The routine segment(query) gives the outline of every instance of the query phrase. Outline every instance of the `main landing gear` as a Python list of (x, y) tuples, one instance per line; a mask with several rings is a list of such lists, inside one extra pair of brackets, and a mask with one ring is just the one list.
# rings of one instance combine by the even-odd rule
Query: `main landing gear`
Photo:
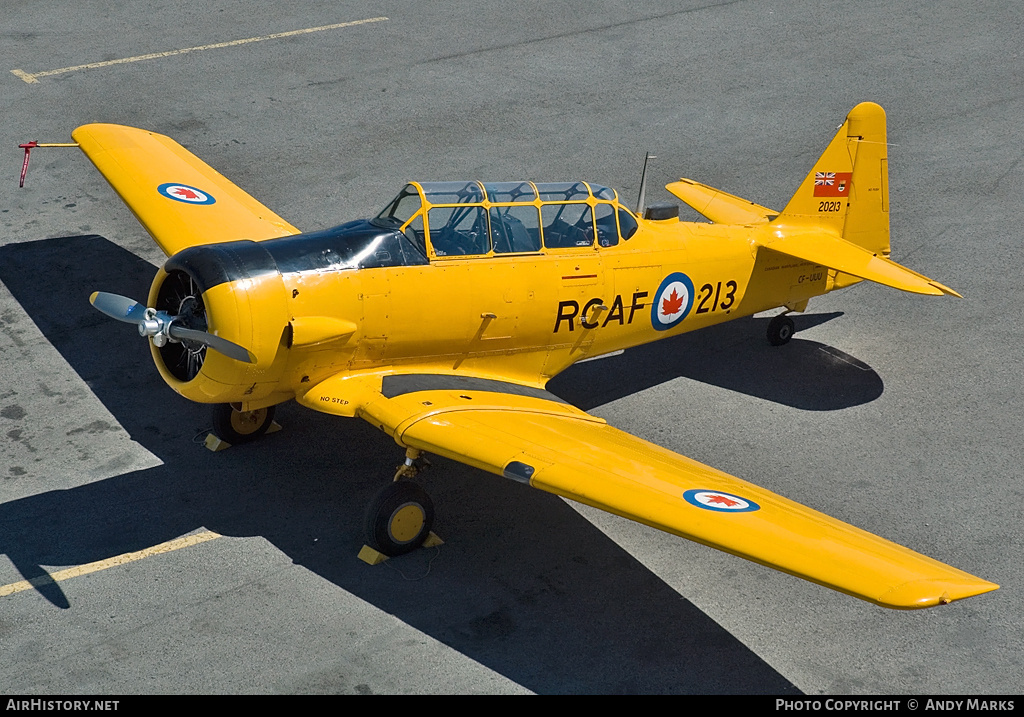
[(769, 323), (767, 330), (767, 339), (772, 346), (780, 346), (789, 342), (795, 332), (795, 325), (792, 319), (788, 315), (784, 313), (773, 318)]
[[(377, 493), (368, 506), (364, 521), (366, 544), (358, 556), (367, 563), (376, 564), (393, 557), (408, 553), (419, 547), (440, 545), (442, 541), (431, 532), (435, 514), (433, 502), (425, 490), (411, 479), (431, 464), (418, 449), (407, 448), (404, 464), (398, 466), (394, 480)], [(219, 451), (232, 445), (254, 441), (263, 435), (281, 429), (274, 421), (275, 406), (242, 412), (229, 404), (216, 404), (213, 409), (213, 431), (207, 436), (206, 447), (213, 451)]]
[(405, 463), (397, 469), (394, 481), (378, 492), (368, 506), (364, 523), (367, 545), (360, 554), (360, 558), (374, 565), (386, 558), (406, 554), (425, 544), (432, 545), (440, 544), (440, 540), (431, 533), (434, 517), (434, 504), (423, 488), (409, 479), (429, 465), (419, 450), (408, 448)]
[(210, 451), (219, 451), (234, 445), (253, 441), (267, 433), (280, 430), (280, 426), (274, 422), (275, 406), (246, 411), (237, 410), (232, 404), (214, 404), (212, 414), (213, 429), (206, 439), (205, 444)]
[(275, 406), (267, 407), (249, 411), (236, 410), (231, 404), (215, 404), (213, 411), (213, 429), (215, 434), (222, 439), (232, 444), (245, 443), (256, 439), (265, 434), (272, 425), (275, 412)]

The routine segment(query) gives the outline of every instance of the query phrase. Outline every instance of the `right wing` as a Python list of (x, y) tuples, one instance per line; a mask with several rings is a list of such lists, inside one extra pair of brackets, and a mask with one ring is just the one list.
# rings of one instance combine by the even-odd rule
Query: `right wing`
[(110, 124), (92, 124), (78, 127), (71, 136), (100, 171), (168, 257), (191, 246), (247, 239), (256, 241), (301, 233), (297, 229), (256, 200), (169, 137), (140, 129)]
[(566, 404), (543, 390), (479, 377), (425, 374), (338, 376), (320, 383), (298, 400), (305, 405), (328, 413), (361, 417), (393, 436), (399, 444), (434, 453), (631, 519), (887, 607), (909, 609), (927, 607), (994, 590), (998, 586), (835, 519), (759, 487), (611, 427), (605, 421)]

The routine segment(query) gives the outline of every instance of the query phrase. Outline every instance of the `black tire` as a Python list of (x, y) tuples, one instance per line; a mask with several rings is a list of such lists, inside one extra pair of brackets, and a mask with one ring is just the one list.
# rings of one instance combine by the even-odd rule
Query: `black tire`
[(434, 506), (428, 494), (416, 483), (404, 479), (390, 483), (378, 492), (369, 505), (365, 517), (366, 540), (369, 546), (388, 556), (398, 556), (415, 550), (425, 541), (432, 527), (434, 516)]
[(213, 409), (213, 431), (216, 436), (231, 444), (239, 444), (255, 440), (267, 432), (273, 421), (275, 410), (275, 406), (268, 407), (251, 411), (236, 411), (231, 404), (216, 404)]
[(767, 329), (767, 339), (772, 346), (780, 346), (789, 342), (795, 332), (795, 325), (792, 319), (786, 315), (781, 315), (773, 318), (770, 322)]

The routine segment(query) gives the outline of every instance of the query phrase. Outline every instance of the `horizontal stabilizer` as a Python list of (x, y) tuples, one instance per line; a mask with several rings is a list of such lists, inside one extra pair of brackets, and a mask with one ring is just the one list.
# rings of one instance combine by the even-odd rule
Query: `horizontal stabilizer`
[(724, 224), (749, 224), (764, 223), (778, 215), (778, 212), (695, 181), (683, 178), (679, 181), (666, 185), (666, 189), (712, 222)]
[(870, 251), (833, 235), (822, 232), (800, 232), (763, 241), (761, 245), (781, 253), (901, 290), (921, 294), (940, 296), (944, 294), (961, 297), (956, 291), (886, 258), (876, 255)]

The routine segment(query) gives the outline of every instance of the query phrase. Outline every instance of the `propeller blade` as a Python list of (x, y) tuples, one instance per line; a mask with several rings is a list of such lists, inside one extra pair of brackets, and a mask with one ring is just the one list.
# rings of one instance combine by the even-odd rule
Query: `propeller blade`
[[(106, 292), (94, 292), (90, 297), (90, 302), (95, 308), (111, 318), (124, 322), (139, 325), (146, 321), (146, 307), (130, 298)], [(235, 360), (245, 363), (255, 363), (255, 357), (246, 349), (230, 341), (206, 332), (187, 328), (171, 323), (165, 333), (174, 339), (194, 341), (207, 346)], [(153, 323), (152, 333), (147, 332), (142, 335), (152, 336), (163, 330), (161, 327), (174, 320), (159, 312), (154, 320), (146, 323)]]
[(106, 292), (94, 292), (90, 297), (90, 303), (97, 309), (109, 317), (123, 322), (137, 324), (145, 318), (146, 307), (130, 298)]
[(171, 324), (168, 333), (171, 337), (180, 340), (188, 340), (201, 343), (235, 360), (245, 363), (255, 363), (255, 357), (246, 349), (232, 342), (212, 334)]

